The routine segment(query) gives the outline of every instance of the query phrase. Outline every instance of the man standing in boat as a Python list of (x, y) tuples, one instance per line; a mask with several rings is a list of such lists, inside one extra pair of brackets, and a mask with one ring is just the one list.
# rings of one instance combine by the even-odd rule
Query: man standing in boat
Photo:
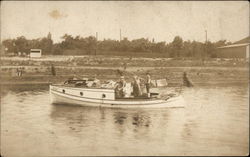
[(133, 93), (134, 97), (136, 97), (141, 96), (142, 92), (141, 94), (140, 80), (140, 78), (138, 76), (134, 75), (133, 80), (133, 84), (132, 82), (133, 88)]
[(116, 97), (121, 98), (125, 96), (124, 89), (126, 85), (126, 82), (124, 76), (121, 76), (120, 79), (120, 81), (116, 84), (115, 89), (115, 93)]

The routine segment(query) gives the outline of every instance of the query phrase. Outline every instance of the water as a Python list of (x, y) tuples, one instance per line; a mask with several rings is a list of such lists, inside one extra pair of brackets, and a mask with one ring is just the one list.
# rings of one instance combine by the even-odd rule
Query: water
[(45, 156), (58, 155), (56, 156), (97, 155), (144, 155), (211, 155), (247, 155), (249, 151), (249, 96), (248, 85), (224, 85), (220, 85), (206, 86), (204, 85), (192, 88), (187, 88), (183, 90), (183, 96), (187, 104), (186, 108), (144, 109), (115, 109), (58, 105), (50, 104), (48, 90), (48, 86), (36, 87), (16, 87), (12, 89), (6, 89), (2, 90), (1, 104), (1, 154), (7, 156), (28, 155), (32, 156), (36, 155)]

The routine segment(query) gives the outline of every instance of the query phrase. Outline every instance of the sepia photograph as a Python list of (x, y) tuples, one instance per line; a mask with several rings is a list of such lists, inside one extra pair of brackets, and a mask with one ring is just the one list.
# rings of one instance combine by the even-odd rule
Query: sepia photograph
[(0, 90), (1, 128), (0, 155), (5, 157), (24, 156), (249, 156), (249, 48), (250, 43), (249, 26), (249, 1), (100, 1), (5, 1), (0, 2), (1, 8), (0, 31)]

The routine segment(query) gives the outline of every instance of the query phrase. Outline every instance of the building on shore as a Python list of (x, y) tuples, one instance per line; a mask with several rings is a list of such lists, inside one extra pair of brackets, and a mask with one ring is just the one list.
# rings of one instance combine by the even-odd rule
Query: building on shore
[(33, 58), (40, 58), (42, 55), (42, 50), (40, 49), (31, 49), (30, 52), (30, 57)]
[(219, 47), (216, 49), (216, 53), (218, 58), (227, 58), (244, 59), (249, 59), (249, 49), (250, 41), (250, 37), (246, 37), (248, 38), (245, 38), (232, 44), (225, 46)]

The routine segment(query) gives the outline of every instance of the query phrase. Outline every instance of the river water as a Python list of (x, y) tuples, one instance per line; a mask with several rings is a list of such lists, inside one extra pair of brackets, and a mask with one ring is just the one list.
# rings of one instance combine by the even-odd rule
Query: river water
[(186, 155), (248, 155), (249, 149), (249, 96), (248, 84), (226, 84), (221, 85), (201, 85), (191, 88), (184, 88), (182, 94), (186, 102), (186, 108), (142, 109), (116, 109), (59, 105), (50, 104), (48, 86), (24, 87), (2, 88), (1, 99), (1, 154), (7, 156), (15, 156), (19, 155), (26, 156), (46, 156), (57, 155), (55, 156), (111, 155), (115, 156), (122, 155)]

